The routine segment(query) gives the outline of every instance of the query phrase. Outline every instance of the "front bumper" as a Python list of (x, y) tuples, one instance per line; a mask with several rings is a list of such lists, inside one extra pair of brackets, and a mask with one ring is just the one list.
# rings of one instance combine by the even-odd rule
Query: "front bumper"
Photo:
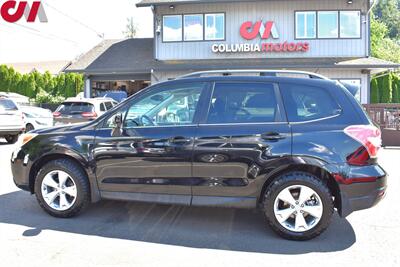
[(30, 170), (32, 166), (32, 162), (30, 161), (29, 154), (25, 153), (23, 149), (19, 148), (12, 153), (11, 160), (11, 169), (15, 185), (19, 188), (26, 191), (31, 191), (29, 180), (29, 176)]
[(339, 210), (341, 217), (346, 217), (355, 211), (367, 209), (375, 206), (385, 197), (387, 186), (387, 173), (378, 165), (370, 165), (372, 166), (358, 167), (352, 167), (348, 175), (354, 178), (348, 178), (347, 182), (339, 181), (339, 185), (341, 200), (341, 207)]

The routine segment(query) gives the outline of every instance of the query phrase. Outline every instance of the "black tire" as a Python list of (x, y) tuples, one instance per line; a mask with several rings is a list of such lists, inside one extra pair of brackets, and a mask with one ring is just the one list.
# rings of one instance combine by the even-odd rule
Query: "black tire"
[[(272, 230), (282, 237), (289, 240), (302, 241), (313, 239), (318, 236), (327, 229), (330, 223), (334, 209), (333, 199), (329, 189), (325, 182), (313, 175), (303, 172), (290, 172), (279, 177), (272, 182), (265, 191), (263, 202), (263, 209), (266, 219)], [(286, 188), (295, 185), (304, 185), (314, 190), (320, 197), (323, 207), (322, 215), (320, 220), (314, 227), (307, 231), (299, 232), (291, 231), (281, 225), (275, 217), (274, 206), (275, 201), (279, 193)]]
[(28, 123), (25, 128), (25, 132), (27, 133), (35, 129), (33, 125), (29, 123)]
[(9, 136), (5, 136), (6, 141), (10, 144), (14, 144), (18, 141), (19, 135), (7, 135)]
[[(81, 212), (89, 205), (90, 201), (90, 188), (88, 179), (86, 174), (80, 166), (71, 160), (67, 159), (61, 159), (57, 160), (51, 161), (42, 167), (39, 171), (36, 177), (35, 182), (34, 188), (35, 194), (40, 206), (49, 214), (52, 216), (60, 218), (68, 218), (73, 217), (77, 215)], [(48, 173), (56, 170), (65, 171), (73, 180), (77, 189), (77, 194), (75, 202), (68, 210), (63, 211), (59, 211), (49, 206), (45, 201), (42, 195), (41, 187), (43, 180)]]

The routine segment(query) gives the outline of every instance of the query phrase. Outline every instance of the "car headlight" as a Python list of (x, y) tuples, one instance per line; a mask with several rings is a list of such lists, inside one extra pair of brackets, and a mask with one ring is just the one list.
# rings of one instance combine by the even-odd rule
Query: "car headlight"
[(37, 135), (38, 134), (30, 133), (26, 133), (22, 135), (21, 138), (22, 142), (21, 146), (25, 145), (26, 144), (36, 137)]

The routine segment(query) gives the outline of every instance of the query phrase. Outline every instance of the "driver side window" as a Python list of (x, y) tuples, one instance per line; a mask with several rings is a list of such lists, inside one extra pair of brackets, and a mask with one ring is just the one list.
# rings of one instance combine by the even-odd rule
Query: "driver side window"
[[(123, 128), (142, 127), (167, 126), (186, 125), (192, 124), (201, 93), (204, 87), (204, 83), (196, 84), (192, 83), (175, 86), (164, 90), (152, 90), (152, 92), (144, 95), (132, 101), (130, 106), (122, 112), (123, 122)], [(111, 126), (113, 119), (111, 116), (107, 125)]]

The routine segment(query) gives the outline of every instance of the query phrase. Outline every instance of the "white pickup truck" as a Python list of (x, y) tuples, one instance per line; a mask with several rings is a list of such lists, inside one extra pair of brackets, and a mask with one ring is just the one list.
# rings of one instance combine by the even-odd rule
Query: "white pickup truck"
[(18, 107), (13, 100), (4, 97), (0, 97), (0, 138), (5, 138), (8, 143), (12, 144), (17, 142), (19, 135), (25, 131), (25, 126), (23, 114), (21, 110)]

